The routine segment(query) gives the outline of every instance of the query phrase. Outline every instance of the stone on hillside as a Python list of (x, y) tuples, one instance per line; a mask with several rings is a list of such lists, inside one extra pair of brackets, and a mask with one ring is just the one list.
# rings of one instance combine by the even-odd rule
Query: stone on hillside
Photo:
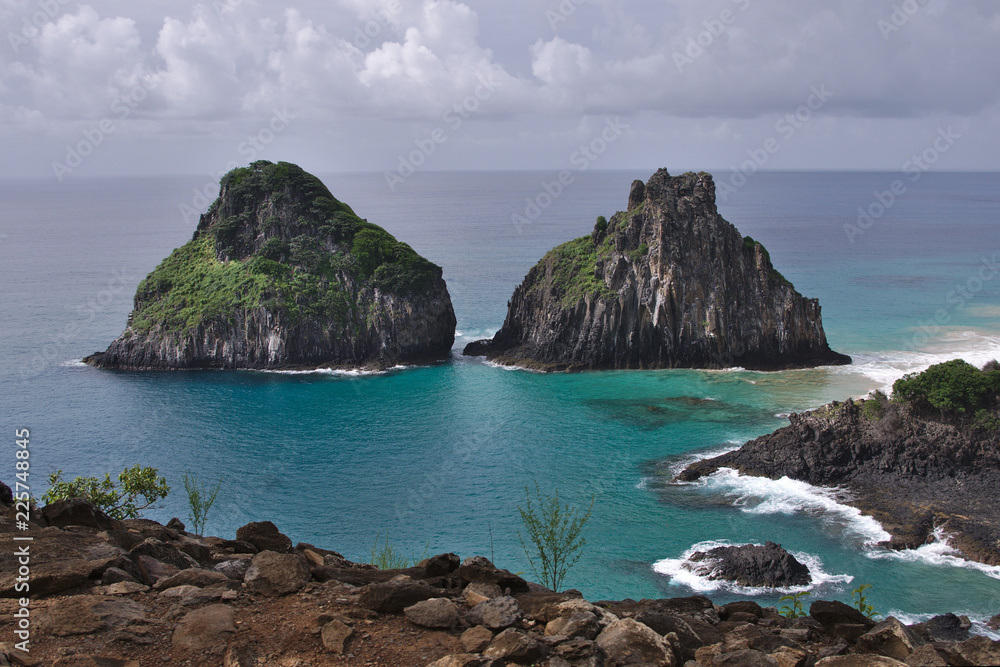
[(627, 665), (635, 663), (645, 663), (667, 667), (674, 667), (676, 661), (673, 650), (667, 641), (649, 627), (632, 619), (622, 619), (613, 623), (603, 630), (596, 640), (597, 644), (610, 659), (621, 665)]
[(872, 625), (871, 621), (858, 610), (838, 601), (829, 601), (819, 600), (810, 604), (809, 615), (825, 627), (837, 624), (853, 624)]
[(89, 635), (98, 632), (117, 628), (145, 617), (146, 610), (143, 606), (131, 600), (103, 596), (79, 595), (56, 600), (45, 610), (43, 623), (46, 633), (57, 636)]
[(545, 636), (563, 636), (571, 638), (580, 637), (591, 640), (596, 638), (601, 629), (596, 616), (588, 612), (575, 612), (569, 615), (557, 618), (546, 624), (544, 632)]
[(102, 575), (101, 582), (104, 585), (109, 585), (121, 582), (137, 582), (137, 578), (130, 573), (118, 567), (108, 567)]
[(174, 631), (172, 639), (173, 649), (183, 652), (207, 652), (213, 654), (222, 654), (229, 639), (236, 632), (235, 619), (235, 610), (227, 605), (215, 604), (192, 611), (183, 617)]
[(61, 528), (69, 526), (80, 526), (93, 528), (99, 531), (120, 529), (120, 523), (110, 517), (93, 503), (81, 498), (72, 498), (51, 503), (41, 509), (42, 514), (49, 526)]
[(484, 626), (478, 625), (467, 629), (460, 637), (460, 641), (464, 649), (470, 653), (480, 653), (489, 645), (493, 638), (493, 632)]
[(241, 581), (245, 578), (246, 573), (249, 568), (252, 559), (232, 559), (217, 563), (214, 567), (215, 570), (223, 574), (228, 578), (232, 580)]
[(425, 576), (431, 578), (445, 576), (457, 570), (461, 564), (461, 559), (456, 554), (450, 553), (445, 553), (433, 557), (428, 560), (425, 566)]
[(459, 609), (451, 600), (444, 598), (432, 598), (417, 603), (403, 610), (407, 619), (416, 625), (427, 628), (451, 628), (457, 625), (459, 621)]
[(477, 582), (495, 584), (505, 591), (509, 588), (511, 592), (525, 592), (529, 590), (527, 582), (520, 577), (504, 569), (497, 568), (487, 559), (480, 556), (467, 558), (455, 572), (458, 577), (470, 583)]
[(136, 660), (103, 656), (85, 655), (76, 655), (63, 656), (52, 663), (52, 667), (140, 667), (140, 662)]
[(162, 591), (177, 586), (193, 586), (201, 588), (226, 583), (230, 580), (224, 573), (211, 570), (197, 569), (193, 569), (184, 570), (172, 576), (157, 582), (154, 587), (155, 590)]
[(452, 654), (435, 661), (427, 665), (427, 667), (504, 667), (504, 661), (499, 659), (483, 657), (484, 656), (469, 654)]
[(291, 539), (280, 532), (272, 521), (264, 521), (262, 522), (251, 522), (238, 529), (236, 535), (237, 539), (251, 544), (260, 552), (265, 550), (280, 553), (289, 553), (293, 552)]
[(952, 613), (936, 616), (922, 623), (912, 626), (913, 630), (926, 640), (934, 642), (961, 642), (970, 638), (969, 630), (971, 625), (967, 617), (959, 617)]
[(650, 611), (643, 611), (634, 616), (635, 620), (646, 625), (662, 636), (673, 633), (678, 637), (678, 642), (683, 660), (695, 660), (695, 651), (699, 648), (708, 644), (691, 626), (685, 619), (678, 615), (666, 614)]
[(903, 661), (918, 647), (926, 643), (914, 631), (904, 625), (895, 618), (890, 616), (876, 625), (867, 633), (858, 639), (858, 649), (868, 652), (889, 657)]
[(305, 586), (310, 581), (310, 570), (303, 557), (294, 553), (278, 553), (271, 551), (262, 551), (253, 558), (244, 579), (248, 590), (254, 593), (275, 597), (295, 593)]
[(750, 649), (742, 649), (737, 651), (721, 653), (713, 659), (712, 667), (777, 667), (777, 662), (772, 658), (758, 651)]
[(905, 663), (888, 657), (875, 655), (842, 655), (822, 658), (815, 663), (815, 667), (908, 667)]
[(321, 640), (325, 649), (328, 651), (339, 655), (343, 654), (347, 640), (353, 635), (353, 629), (341, 621), (334, 619), (325, 624), (322, 628), (321, 633)]
[(474, 607), (482, 602), (502, 596), (503, 594), (498, 585), (480, 582), (475, 582), (467, 585), (463, 591), (463, 597), (466, 603), (470, 608)]
[(472, 625), (482, 625), (492, 630), (500, 630), (508, 628), (520, 622), (523, 617), (523, 613), (517, 601), (512, 596), (502, 596), (479, 604), (466, 614), (466, 620)]
[(497, 635), (483, 652), (484, 657), (501, 659), (508, 663), (531, 664), (543, 658), (543, 647), (537, 640), (520, 630), (510, 628)]
[(199, 565), (192, 557), (182, 552), (175, 546), (155, 538), (148, 538), (130, 550), (129, 555), (136, 562), (141, 555), (182, 570), (195, 567)]
[(1000, 665), (1000, 641), (994, 641), (984, 636), (976, 636), (954, 646), (954, 650), (963, 658), (970, 663), (974, 665)]
[(410, 580), (402, 579), (385, 582), (370, 584), (361, 591), (358, 603), (362, 608), (381, 613), (397, 613), (421, 601), (441, 596), (441, 591), (421, 582), (417, 582)]

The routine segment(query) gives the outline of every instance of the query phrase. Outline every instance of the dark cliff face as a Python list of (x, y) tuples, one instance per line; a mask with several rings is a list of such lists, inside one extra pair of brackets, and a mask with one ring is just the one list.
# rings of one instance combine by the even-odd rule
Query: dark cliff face
[(718, 368), (735, 366), (763, 370), (850, 363), (850, 358), (832, 351), (827, 344), (817, 300), (803, 298), (772, 265), (765, 247), (740, 233), (717, 213), (713, 178), (704, 172), (673, 177), (661, 169), (645, 184), (635, 181), (630, 192), (628, 211), (615, 214), (610, 221), (599, 220), (592, 234), (552, 249), (528, 274), (512, 295), (505, 323), (492, 340), (474, 342), (465, 349), (465, 355), (484, 355), (501, 363), (552, 370), (614, 368)]
[(228, 368), (267, 369), (311, 367), (386, 367), (399, 363), (448, 357), (453, 344), (456, 319), (441, 270), (379, 227), (359, 218), (347, 205), (337, 200), (319, 180), (292, 164), (259, 162), (229, 173), (221, 183), (220, 196), (201, 219), (191, 242), (176, 250), (139, 285), (126, 331), (107, 349), (84, 360), (97, 367), (131, 369)]

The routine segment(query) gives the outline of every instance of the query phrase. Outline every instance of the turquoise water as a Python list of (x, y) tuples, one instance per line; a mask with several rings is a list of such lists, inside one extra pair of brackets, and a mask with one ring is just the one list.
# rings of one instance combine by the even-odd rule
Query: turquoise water
[[(1000, 611), (1000, 571), (953, 566), (942, 544), (899, 557), (872, 548), (880, 529), (817, 490), (799, 484), (719, 477), (699, 485), (671, 485), (671, 470), (705, 452), (720, 451), (787, 423), (782, 415), (885, 386), (901, 374), (958, 355), (979, 363), (1000, 355), (1000, 277), (983, 281), (960, 308), (948, 298), (1000, 249), (1000, 174), (928, 174), (862, 236), (850, 243), (842, 227), (895, 178), (889, 174), (760, 174), (719, 208), (732, 223), (767, 246), (777, 267), (805, 295), (819, 297), (831, 346), (856, 357), (853, 367), (777, 373), (670, 371), (547, 375), (503, 369), (459, 357), (433, 367), (400, 369), (381, 375), (248, 373), (126, 373), (99, 371), (80, 365), (78, 359), (107, 345), (123, 328), (136, 284), (163, 256), (189, 238), (195, 224), (178, 212), (204, 177), (48, 184), (0, 182), (0, 274), (3, 286), (2, 412), (5, 428), (31, 428), (35, 495), (44, 492), (44, 475), (58, 468), (70, 476), (114, 470), (136, 463), (157, 466), (175, 489), (153, 518), (186, 517), (181, 475), (188, 471), (204, 481), (224, 480), (208, 531), (229, 537), (248, 520), (271, 519), (288, 535), (364, 560), (379, 532), (405, 553), (483, 554), (514, 571), (529, 571), (516, 534), (525, 486), (535, 484), (580, 507), (594, 500), (584, 556), (566, 582), (592, 598), (681, 596), (710, 588), (707, 582), (667, 575), (694, 544), (710, 541), (748, 542), (775, 541), (819, 566), (824, 574), (813, 595), (847, 600), (858, 583), (873, 583), (875, 607), (912, 617), (949, 610), (986, 618)], [(586, 173), (533, 224), (518, 231), (509, 219), (551, 174), (417, 174), (393, 195), (379, 174), (324, 177), (336, 195), (443, 267), (460, 324), (457, 348), (500, 327), (513, 286), (549, 247), (589, 232), (593, 219), (624, 207), (630, 181), (647, 173)], [(749, 592), (718, 589), (709, 591), (720, 602)], [(918, 333), (942, 309), (948, 321)], [(760, 594), (761, 603), (774, 603), (777, 594)]]

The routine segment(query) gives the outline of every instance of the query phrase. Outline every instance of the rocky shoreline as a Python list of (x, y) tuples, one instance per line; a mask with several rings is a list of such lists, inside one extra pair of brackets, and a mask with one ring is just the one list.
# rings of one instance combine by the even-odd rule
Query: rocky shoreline
[[(969, 634), (969, 619), (948, 614), (909, 627), (890, 617), (877, 623), (841, 602), (815, 601), (802, 618), (787, 618), (748, 599), (720, 606), (703, 596), (654, 600), (586, 601), (577, 591), (551, 592), (481, 558), (441, 554), (408, 569), (384, 571), (348, 560), (336, 552), (302, 543), (295, 545), (270, 522), (248, 523), (231, 539), (193, 535), (175, 518), (165, 526), (146, 519), (114, 521), (85, 500), (60, 501), (32, 513), (28, 531), (16, 530), (10, 510), (0, 524), (3, 545), (0, 573), (0, 665), (75, 667), (149, 667), (183, 665), (239, 667), (337, 665), (472, 667), (527, 665), (607, 667), (634, 665), (705, 667), (814, 667), (978, 665), (1000, 663), (1000, 642)], [(14, 648), (21, 599), (14, 545), (30, 544), (30, 653)], [(990, 627), (1000, 628), (999, 614)]]
[(878, 520), (893, 538), (883, 545), (893, 549), (912, 549), (934, 541), (938, 535), (949, 535), (949, 543), (968, 559), (990, 565), (1000, 566), (1000, 515), (997, 511), (997, 499), (1000, 495), (1000, 454), (993, 429), (980, 428), (973, 419), (948, 419), (914, 409), (911, 405), (882, 397), (861, 401), (834, 402), (813, 412), (790, 415), (790, 425), (744, 444), (740, 449), (691, 464), (676, 477), (686, 483), (728, 467), (743, 474), (777, 479), (787, 477), (823, 487), (839, 487), (849, 492), (843, 501)]

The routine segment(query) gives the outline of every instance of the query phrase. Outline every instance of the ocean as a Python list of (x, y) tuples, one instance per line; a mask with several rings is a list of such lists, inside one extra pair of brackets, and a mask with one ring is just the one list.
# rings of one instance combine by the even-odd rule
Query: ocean
[[(293, 539), (339, 551), (352, 560), (368, 560), (377, 536), (414, 559), (446, 551), (491, 557), (498, 565), (534, 578), (517, 536), (527, 488), (555, 494), (576, 508), (594, 504), (582, 557), (565, 581), (591, 599), (649, 598), (708, 593), (719, 603), (753, 594), (762, 605), (776, 604), (780, 592), (742, 590), (693, 576), (681, 566), (693, 549), (722, 544), (776, 541), (809, 563), (816, 575), (811, 598), (851, 600), (851, 590), (866, 582), (876, 611), (910, 620), (951, 611), (981, 620), (1000, 612), (1000, 569), (964, 563), (941, 541), (912, 552), (888, 553), (873, 546), (886, 535), (878, 524), (839, 502), (842, 495), (796, 482), (749, 479), (724, 472), (695, 484), (673, 485), (670, 475), (690, 460), (727, 449), (786, 424), (788, 414), (887, 387), (899, 376), (957, 356), (979, 365), (1000, 355), (1000, 174), (925, 173), (915, 183), (892, 173), (758, 173), (718, 203), (724, 217), (768, 248), (775, 266), (806, 296), (819, 298), (830, 346), (855, 358), (853, 366), (772, 373), (676, 370), (544, 374), (500, 368), (458, 355), (467, 342), (492, 335), (503, 322), (508, 298), (528, 269), (552, 246), (589, 233), (597, 217), (625, 208), (630, 183), (649, 172), (581, 172), (557, 198), (541, 196), (555, 173), (417, 173), (391, 192), (381, 174), (320, 174), (335, 195), (442, 267), (459, 321), (453, 359), (432, 367), (400, 368), (381, 374), (221, 372), (133, 373), (94, 370), (79, 359), (108, 345), (124, 329), (136, 285), (167, 254), (190, 239), (213, 185), (203, 176), (90, 180), (0, 182), (0, 312), (5, 330), (0, 365), (0, 414), (9, 439), (1, 480), (13, 484), (15, 429), (31, 429), (31, 490), (41, 497), (49, 473), (96, 475), (137, 464), (157, 467), (173, 487), (170, 496), (147, 517), (188, 519), (182, 475), (222, 486), (205, 532), (230, 537), (248, 521), (269, 519)], [(527, 224), (512, 222), (528, 208), (528, 199), (539, 207)], [(898, 178), (907, 188), (890, 202), (885, 194)]]

